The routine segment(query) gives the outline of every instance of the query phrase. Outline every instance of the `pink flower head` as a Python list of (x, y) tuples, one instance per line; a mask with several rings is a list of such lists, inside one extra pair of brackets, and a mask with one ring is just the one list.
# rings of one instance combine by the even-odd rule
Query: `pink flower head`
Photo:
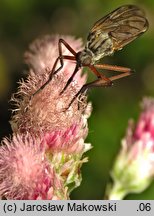
[[(53, 65), (58, 55), (58, 41), (59, 37), (47, 36), (37, 40), (30, 45), (29, 51), (26, 52), (25, 56), (26, 62), (30, 67), (29, 75), (26, 81), (21, 81), (20, 84), (18, 93), (13, 98), (14, 103), (15, 101), (17, 107), (14, 111), (14, 115), (12, 116), (11, 125), (14, 132), (26, 133), (28, 132), (35, 136), (39, 136), (45, 140), (47, 144), (46, 147), (53, 151), (62, 151), (70, 153), (77, 153), (85, 151), (85, 145), (84, 141), (88, 133), (87, 120), (91, 112), (91, 105), (86, 103), (86, 96), (82, 94), (82, 100), (76, 99), (72, 105), (68, 108), (70, 101), (86, 81), (85, 76), (81, 76), (81, 71), (77, 73), (73, 81), (64, 92), (63, 94), (60, 94), (69, 78), (73, 72), (75, 64), (66, 60), (63, 69), (56, 75), (53, 78), (46, 86), (43, 90), (31, 97), (48, 79)], [(71, 37), (63, 37), (77, 52), (81, 48), (81, 44), (80, 40), (76, 40)], [(71, 55), (65, 47), (63, 50), (64, 54)]]
[(14, 135), (11, 141), (7, 139), (4, 139), (0, 148), (0, 197), (4, 197), (7, 199), (34, 199), (32, 200), (41, 199), (61, 199), (56, 195), (62, 191), (62, 187), (61, 183), (56, 174), (53, 168), (46, 158), (45, 155), (44, 149), (42, 149), (40, 143), (40, 139), (35, 139), (28, 135)]
[(140, 159), (141, 169), (141, 176), (148, 175), (153, 176), (154, 174), (154, 99), (150, 98), (144, 98), (143, 102), (142, 103), (142, 112), (139, 117), (139, 119), (136, 125), (133, 130), (133, 125), (130, 121), (130, 125), (127, 131), (126, 138), (122, 141), (125, 143), (126, 141), (127, 150), (129, 157), (130, 160), (136, 160)]
[(151, 139), (154, 140), (154, 100), (151, 98), (144, 98), (144, 99), (142, 103), (142, 108), (143, 110), (140, 116), (134, 132), (134, 139), (144, 139), (143, 135), (144, 136), (150, 136)]
[[(142, 112), (135, 127), (131, 120), (127, 130), (126, 137), (122, 141), (122, 148), (120, 153), (118, 156), (113, 169), (112, 174), (116, 187), (118, 186), (118, 190), (122, 192), (122, 194), (126, 194), (131, 192), (135, 192), (137, 193), (142, 191), (146, 189), (149, 185), (153, 179), (154, 175), (154, 99), (150, 98), (144, 98), (142, 105)], [(115, 198), (115, 190), (113, 195), (112, 190), (110, 198)]]
[[(58, 41), (59, 37), (46, 36), (31, 43), (29, 50), (25, 54), (25, 62), (30, 66), (28, 78), (20, 82), (18, 92), (12, 96), (12, 100), (16, 106), (13, 112), (11, 123), (14, 135), (11, 141), (5, 139), (2, 143), (7, 144), (0, 149), (2, 157), (1, 162), (0, 173), (1, 177), (0, 194), (8, 199), (67, 199), (74, 188), (80, 185), (81, 179), (80, 169), (82, 164), (88, 160), (82, 155), (91, 148), (91, 144), (85, 143), (85, 139), (88, 133), (87, 120), (91, 113), (91, 104), (87, 102), (87, 98), (85, 94), (78, 98), (68, 107), (69, 103), (86, 81), (86, 77), (81, 75), (81, 71), (79, 71), (63, 94), (60, 94), (74, 70), (75, 64), (69, 61), (64, 61), (64, 67), (60, 70), (58, 74), (54, 75), (51, 81), (41, 90), (37, 94), (33, 95), (42, 85), (48, 81), (53, 65), (58, 56)], [(77, 52), (81, 47), (81, 42), (70, 37), (63, 37)], [(62, 52), (66, 55), (71, 55), (65, 47)], [(22, 181), (26, 178), (26, 182)], [(11, 173), (10, 178), (8, 174)]]

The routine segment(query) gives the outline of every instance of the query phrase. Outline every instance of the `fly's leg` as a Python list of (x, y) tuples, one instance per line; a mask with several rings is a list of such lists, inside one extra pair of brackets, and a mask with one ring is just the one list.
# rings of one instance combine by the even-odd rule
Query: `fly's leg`
[[(61, 39), (59, 39), (58, 46), (59, 55), (55, 61), (55, 62), (49, 76), (49, 79), (35, 92), (32, 96), (36, 95), (38, 93), (52, 80), (53, 76), (54, 75), (56, 74), (63, 68), (64, 64), (64, 59), (72, 60), (76, 60), (76, 53), (72, 48), (65, 40)], [(62, 45), (64, 45), (73, 55), (74, 56), (63, 55), (62, 52)], [(58, 62), (59, 60), (60, 64), (59, 68), (56, 69)]]

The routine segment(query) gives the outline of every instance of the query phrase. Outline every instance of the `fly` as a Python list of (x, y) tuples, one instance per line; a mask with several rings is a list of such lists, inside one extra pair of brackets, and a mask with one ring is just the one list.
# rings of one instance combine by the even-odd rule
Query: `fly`
[[(45, 87), (52, 79), (53, 75), (57, 74), (63, 67), (65, 59), (75, 61), (76, 65), (74, 70), (71, 76), (68, 80), (64, 88), (61, 92), (61, 94), (65, 91), (71, 82), (72, 82), (75, 75), (81, 67), (87, 67), (96, 75), (97, 79), (93, 81), (82, 86), (80, 90), (76, 94), (70, 102), (68, 107), (72, 104), (77, 97), (88, 89), (92, 87), (99, 87), (110, 86), (114, 80), (130, 75), (132, 70), (130, 68), (118, 66), (114, 66), (105, 64), (97, 64), (97, 62), (104, 57), (112, 55), (116, 51), (120, 50), (126, 45), (147, 31), (149, 25), (144, 13), (141, 9), (134, 5), (125, 5), (116, 9), (96, 22), (91, 29), (87, 38), (86, 46), (83, 51), (77, 52), (63, 39), (59, 39), (58, 46), (59, 55), (56, 60), (54, 64), (48, 79), (46, 83), (41, 86), (33, 95), (33, 96)], [(98, 69), (104, 69), (113, 71), (117, 71), (121, 72), (120, 74), (107, 77), (98, 71)], [(66, 47), (72, 55), (63, 55), (62, 50), (62, 46)], [(60, 63), (60, 67), (56, 69), (58, 61)]]

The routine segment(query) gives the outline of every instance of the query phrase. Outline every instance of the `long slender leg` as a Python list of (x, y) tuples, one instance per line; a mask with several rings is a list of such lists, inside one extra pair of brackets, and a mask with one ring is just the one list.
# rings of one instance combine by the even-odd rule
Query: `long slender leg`
[[(59, 39), (58, 46), (59, 55), (55, 61), (55, 62), (49, 76), (49, 79), (31, 96), (33, 96), (42, 90), (52, 79), (53, 75), (55, 75), (57, 73), (63, 68), (64, 64), (64, 59), (72, 60), (76, 60), (76, 53), (70, 46), (67, 42), (62, 39)], [(74, 55), (72, 56), (67, 56), (62, 54), (62, 45), (63, 45)], [(57, 70), (56, 68), (58, 61), (60, 61), (60, 65), (61, 64), (59, 68)]]
[(97, 70), (94, 65), (90, 65), (88, 66), (91, 70), (97, 77), (102, 79), (103, 80), (107, 83), (109, 83), (107, 84), (111, 86), (112, 84), (112, 80), (111, 82), (110, 78), (107, 77), (103, 74), (98, 71)]
[[(58, 45), (59, 57), (56, 59), (59, 59), (61, 64), (61, 66), (55, 71), (54, 71), (56, 67), (55, 63), (51, 72), (55, 74), (56, 73), (61, 69), (62, 69), (62, 68), (64, 64), (63, 60), (66, 59), (73, 60), (77, 59), (75, 58), (77, 53), (73, 50), (71, 46), (64, 40), (63, 39), (59, 39)], [(62, 45), (63, 45), (74, 55), (72, 56), (66, 56), (62, 54)]]
[[(69, 104), (68, 107), (68, 109), (71, 105), (79, 95), (83, 93), (87, 90), (93, 87), (105, 87), (110, 86), (110, 83), (107, 81), (101, 78), (98, 79), (92, 82), (86, 84), (82, 86), (82, 87), (73, 98)], [(110, 80), (111, 82), (118, 79), (122, 78), (126, 76), (128, 76), (132, 73), (131, 72), (127, 72), (125, 73), (124, 73), (110, 77)]]
[[(62, 60), (62, 63), (59, 68), (55, 70), (56, 67), (58, 62), (60, 59), (60, 57), (58, 57), (55, 62), (49, 76), (48, 80), (35, 92), (32, 96), (36, 95), (38, 93), (42, 90), (43, 90), (46, 85), (52, 80), (53, 76), (54, 75), (60, 71), (63, 67), (64, 64)], [(75, 57), (73, 56), (63, 56), (63, 59), (75, 60)]]
[[(108, 83), (107, 85), (110, 86), (108, 85), (112, 85), (112, 81), (108, 78), (103, 75), (103, 74), (98, 72), (96, 68), (95, 69), (94, 65), (89, 65), (88, 67), (90, 68), (97, 77), (102, 79)], [(67, 82), (64, 88), (61, 92), (60, 94), (62, 94), (67, 88), (72, 81), (76, 73), (78, 72), (79, 68), (77, 64), (76, 65), (75, 69), (72, 75)]]
[(125, 73), (129, 72), (133, 72), (132, 71), (130, 68), (113, 65), (103, 64), (96, 64), (95, 67), (100, 69), (104, 69), (113, 71), (117, 71)]
[[(35, 92), (32, 96), (34, 96), (42, 90), (43, 90), (46, 85), (52, 80), (54, 70), (57, 65), (58, 61), (60, 58), (58, 57), (55, 62), (51, 72), (50, 71), (49, 79), (36, 91)], [(64, 66), (62, 65), (55, 71), (57, 72)]]
[(64, 63), (63, 61), (64, 57), (62, 53), (62, 45), (63, 45), (72, 53), (74, 57), (76, 57), (76, 53), (77, 54), (73, 48), (64, 40), (63, 39), (59, 39), (58, 45), (59, 55), (60, 62), (62, 67), (63, 67)]
[(61, 92), (60, 91), (60, 95), (63, 94), (63, 93), (67, 88), (71, 82), (72, 82), (74, 77), (78, 71), (79, 69), (79, 67), (77, 63), (73, 73), (69, 79), (68, 80), (65, 86)]

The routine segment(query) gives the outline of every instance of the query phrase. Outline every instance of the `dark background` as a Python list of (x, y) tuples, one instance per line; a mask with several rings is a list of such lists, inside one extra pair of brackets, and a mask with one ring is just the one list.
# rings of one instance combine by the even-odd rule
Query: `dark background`
[[(109, 180), (109, 172), (112, 166), (115, 157), (120, 147), (121, 140), (125, 133), (127, 125), (128, 119), (132, 118), (137, 119), (140, 109), (139, 104), (144, 96), (154, 96), (154, 41), (154, 26), (153, 22), (154, 16), (154, 0), (143, 1), (101, 0), (16, 0), (1, 0), (0, 3), (0, 137), (8, 136), (11, 131), (9, 123), (10, 115), (8, 100), (10, 99), (12, 92), (15, 92), (17, 87), (17, 81), (24, 76), (25, 67), (23, 63), (23, 54), (30, 42), (41, 35), (46, 34), (60, 34), (73, 35), (77, 37), (82, 37), (84, 41), (93, 23), (109, 12), (123, 4), (135, 4), (141, 7), (146, 11), (150, 26), (148, 32), (111, 57), (104, 58), (103, 62), (134, 68), (137, 71), (131, 76), (116, 82), (113, 87), (104, 89), (93, 89), (89, 95), (89, 100), (93, 102), (93, 112), (89, 122), (89, 135), (86, 142), (91, 142), (94, 147), (91, 151), (86, 154), (89, 156), (89, 162), (82, 167), (83, 179), (81, 186), (72, 193), (71, 199), (102, 199), (106, 184)], [(129, 195), (125, 199), (154, 199), (154, 183), (145, 192), (138, 195)]]

